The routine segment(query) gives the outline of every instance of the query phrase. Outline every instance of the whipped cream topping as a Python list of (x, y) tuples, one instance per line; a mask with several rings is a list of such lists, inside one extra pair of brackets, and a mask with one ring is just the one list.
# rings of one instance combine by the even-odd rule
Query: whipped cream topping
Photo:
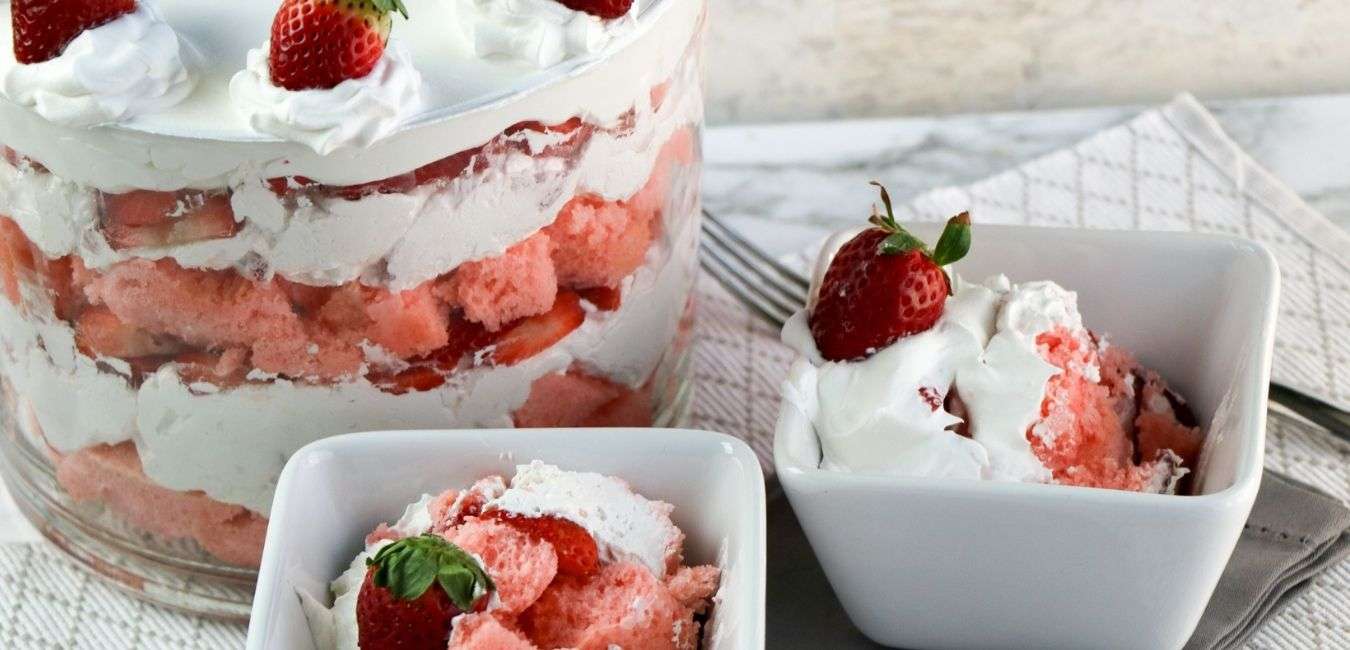
[(666, 575), (669, 560), (678, 552), (683, 536), (669, 519), (674, 506), (663, 502), (649, 500), (634, 492), (624, 480), (596, 473), (567, 471), (538, 461), (525, 465), (519, 465), (507, 491), (484, 505), (484, 510), (502, 510), (528, 517), (554, 516), (569, 520), (585, 528), (595, 538), (601, 561), (605, 563), (624, 561), (645, 564), (659, 579)]
[(192, 71), (197, 59), (190, 48), (161, 17), (149, 0), (139, 0), (135, 10), (98, 27), (86, 30), (69, 43), (62, 54), (47, 61), (10, 67), (3, 77), (3, 91), (11, 101), (30, 108), (51, 122), (71, 126), (86, 126), (129, 120), (139, 115), (157, 112), (177, 104), (192, 92), (196, 79)]
[(329, 89), (290, 90), (272, 84), (268, 56), (270, 41), (248, 52), (246, 67), (234, 75), (229, 84), (230, 96), (236, 109), (256, 131), (303, 144), (322, 156), (343, 148), (366, 148), (394, 132), (408, 117), (421, 109), (422, 78), (405, 47), (399, 41), (390, 39), (383, 55), (368, 75), (357, 79), (348, 79)]
[(483, 58), (504, 57), (524, 62), (538, 68), (549, 67), (569, 58), (596, 53), (605, 48), (617, 33), (633, 29), (639, 9), (637, 2), (625, 16), (612, 20), (604, 20), (591, 14), (571, 9), (555, 0), (458, 0), (459, 24), (476, 55)]
[[(903, 475), (1039, 482), (1050, 480), (1050, 473), (1033, 454), (1025, 433), (1038, 418), (1046, 381), (1059, 371), (1038, 354), (1035, 336), (1054, 327), (1082, 328), (1075, 295), (1050, 281), (1013, 285), (1001, 274), (976, 285), (954, 278), (955, 295), (949, 298), (943, 315), (930, 330), (902, 338), (864, 361), (832, 363), (821, 358), (809, 329), (807, 311), (798, 312), (784, 325), (783, 340), (802, 355), (793, 365), (783, 386), (784, 399), (813, 422), (822, 450), (822, 468), (839, 471), (879, 472)], [(955, 390), (964, 404), (970, 437), (961, 436), (952, 429), (963, 419), (947, 411), (947, 396)]]

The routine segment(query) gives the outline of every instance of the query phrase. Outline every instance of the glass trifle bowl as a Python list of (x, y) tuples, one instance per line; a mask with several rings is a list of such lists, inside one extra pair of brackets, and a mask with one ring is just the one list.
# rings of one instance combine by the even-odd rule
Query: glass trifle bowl
[[(548, 20), (528, 34), (562, 29), (561, 51), (548, 53), (551, 41), (501, 37), (501, 32), (535, 16), (502, 16), (491, 0), (409, 4), (415, 19), (396, 24), (390, 46), (419, 76), (416, 106), (386, 133), (276, 129), (281, 111), (261, 117), (240, 108), (242, 84), (276, 7), (207, 7), (190, 0), (160, 1), (154, 17), (175, 29), (194, 79), (190, 92), (170, 107), (88, 125), (16, 91), (11, 79), (22, 64), (0, 57), (6, 96), (0, 100), (0, 388), (4, 393), (3, 475), (21, 510), (50, 539), (88, 568), (151, 602), (221, 617), (246, 617), (275, 481), (288, 456), (308, 442), (352, 431), (383, 429), (667, 425), (679, 422), (688, 408), (688, 342), (699, 222), (703, 0), (640, 0), (626, 17), (602, 22), (548, 6)], [(334, 133), (355, 132), (366, 140), (334, 144)]]

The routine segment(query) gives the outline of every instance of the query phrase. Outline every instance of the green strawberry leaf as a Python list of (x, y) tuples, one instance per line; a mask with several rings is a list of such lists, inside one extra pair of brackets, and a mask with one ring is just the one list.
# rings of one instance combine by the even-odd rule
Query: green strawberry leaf
[(905, 253), (914, 250), (927, 251), (924, 243), (906, 231), (902, 230), (886, 237), (879, 245), (879, 253), (887, 255), (896, 255)]
[(464, 550), (439, 536), (428, 533), (418, 536), (401, 539), (384, 547), (366, 562), (368, 566), (376, 566), (373, 582), (376, 586), (389, 589), (396, 598), (409, 601), (419, 599), (435, 582), (458, 607), (464, 611), (470, 611), (477, 597), (496, 588), (491, 579), (476, 560)]
[(408, 13), (405, 6), (401, 0), (372, 0), (372, 3), (377, 10), (383, 13), (388, 13), (394, 11), (398, 11), (406, 20), (408, 17)]
[(962, 212), (948, 221), (933, 252), (932, 259), (938, 266), (946, 266), (959, 260), (967, 254), (971, 245), (972, 229), (968, 212)]

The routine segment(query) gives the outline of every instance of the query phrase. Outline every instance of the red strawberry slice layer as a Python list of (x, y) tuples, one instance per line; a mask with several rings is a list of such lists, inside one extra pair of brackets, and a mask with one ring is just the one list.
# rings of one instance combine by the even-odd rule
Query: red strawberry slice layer
[(70, 42), (86, 30), (100, 26), (134, 10), (136, 5), (135, 0), (12, 0), (10, 4), (11, 11), (14, 53), (16, 61), (23, 64), (39, 63), (59, 56)]
[(583, 577), (595, 574), (599, 566), (598, 549), (594, 539), (586, 529), (572, 521), (554, 516), (529, 517), (501, 510), (492, 510), (481, 514), (485, 518), (492, 519), (513, 527), (537, 539), (548, 542), (553, 547), (558, 559), (558, 570), (561, 574)]
[(140, 190), (121, 194), (103, 194), (104, 210), (102, 220), (103, 233), (111, 246), (117, 250), (142, 247), (157, 247), (179, 245), (199, 241), (232, 237), (239, 230), (228, 195), (220, 193), (174, 192), (160, 192)]
[(510, 366), (529, 358), (554, 345), (580, 326), (585, 321), (585, 312), (581, 305), (579, 296), (572, 291), (560, 290), (551, 310), (543, 314), (526, 318), (513, 325), (508, 325), (499, 333), (495, 344), (486, 359), (494, 366)]

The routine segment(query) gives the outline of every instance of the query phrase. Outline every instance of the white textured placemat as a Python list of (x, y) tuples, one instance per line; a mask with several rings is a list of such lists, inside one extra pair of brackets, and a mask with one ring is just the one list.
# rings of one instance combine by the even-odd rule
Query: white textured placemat
[[(969, 187), (935, 190), (904, 209), (912, 219), (941, 219), (964, 207), (973, 207), (980, 222), (1232, 232), (1268, 243), (1278, 255), (1285, 281), (1275, 371), (1279, 381), (1345, 406), (1350, 404), (1350, 301), (1349, 236), (1319, 216), (1235, 148), (1198, 104), (1185, 97), (1077, 145)], [(132, 648), (188, 650), (242, 647), (244, 627), (196, 619), (135, 602), (82, 574), (43, 543), (0, 544), (0, 648)], [(772, 331), (706, 279), (701, 286), (700, 323), (694, 351), (695, 398), (690, 425), (742, 435), (767, 460), (778, 400), (777, 387), (791, 358)], [(1306, 648), (1350, 650), (1350, 562), (1319, 577), (1313, 587), (1273, 619), (1250, 641), (1250, 648)], [(1301, 421), (1278, 415), (1271, 418), (1267, 449), (1267, 466), (1319, 487), (1350, 502), (1350, 446)]]

